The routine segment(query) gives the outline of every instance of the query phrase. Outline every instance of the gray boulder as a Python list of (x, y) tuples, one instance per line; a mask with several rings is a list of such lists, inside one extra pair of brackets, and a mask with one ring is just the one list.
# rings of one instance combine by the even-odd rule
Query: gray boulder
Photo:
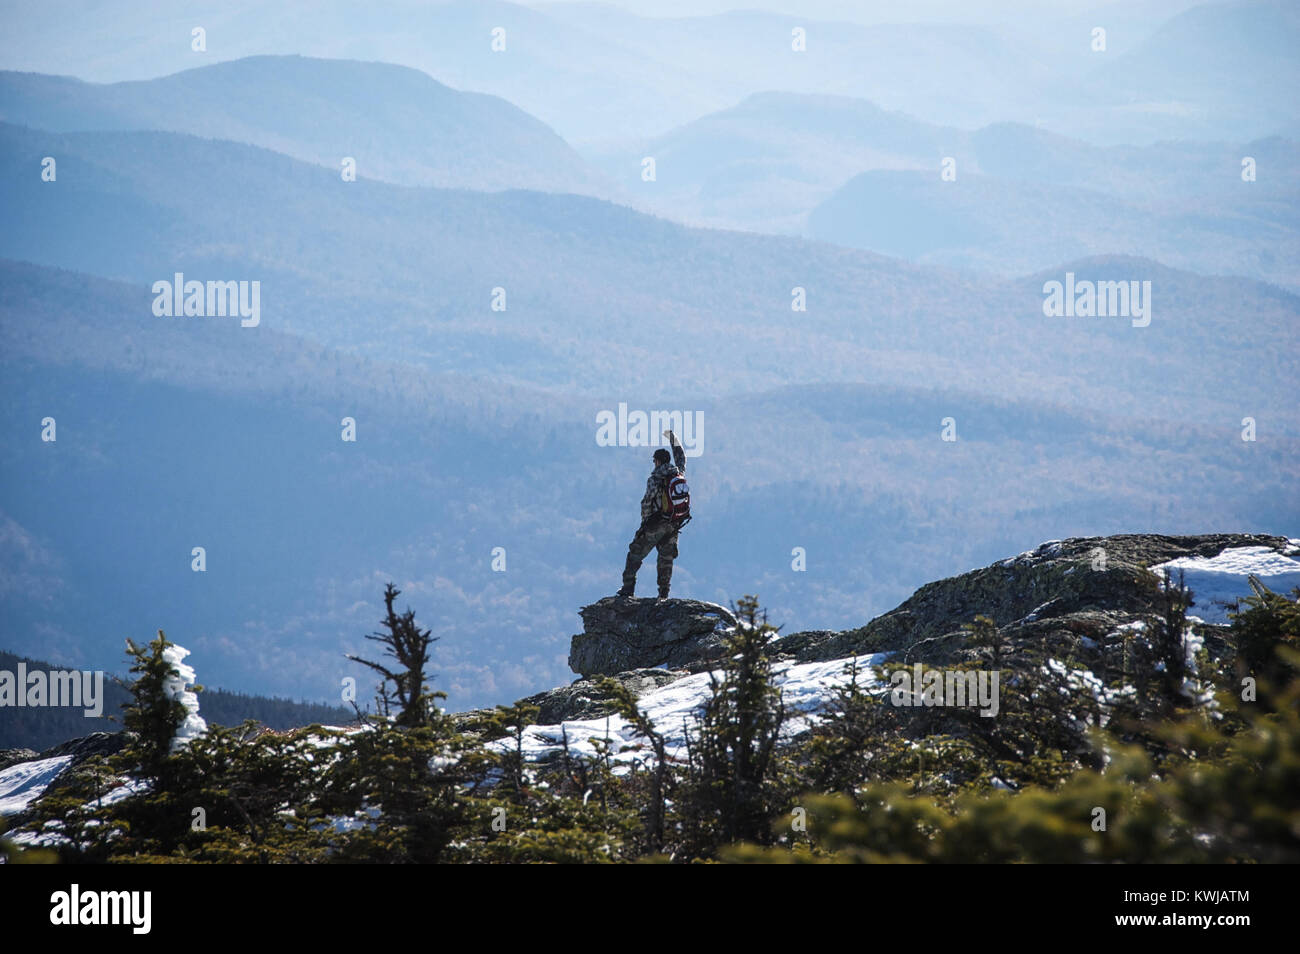
[(33, 760), (38, 758), (38, 753), (33, 750), (25, 748), (14, 748), (10, 749), (0, 749), (0, 770), (4, 769), (19, 763)]
[[(569, 720), (583, 720), (612, 715), (615, 711), (608, 694), (602, 691), (593, 680), (584, 678), (566, 686), (557, 688), (526, 698), (522, 702), (538, 706), (539, 712), (536, 722), (540, 725), (553, 725)], [(613, 678), (630, 690), (635, 697), (668, 684), (684, 676), (683, 672), (651, 668), (618, 673)]]
[(87, 736), (68, 740), (45, 750), (36, 757), (43, 759), (66, 755), (74, 756), (71, 765), (78, 765), (95, 756), (107, 756), (115, 754), (122, 749), (126, 742), (126, 738), (123, 732), (108, 733), (104, 732), (95, 732)]
[(572, 637), (569, 667), (581, 676), (614, 675), (631, 670), (664, 666), (697, 671), (721, 656), (722, 637), (737, 624), (730, 610), (717, 604), (693, 600), (669, 599), (665, 600), (607, 597), (579, 610), (585, 631)]
[[(603, 690), (594, 679), (580, 678), (569, 685), (558, 687), (518, 700), (518, 703), (537, 706), (539, 711), (533, 722), (538, 725), (556, 725), (566, 721), (594, 719), (612, 715), (616, 712), (611, 695)], [(650, 668), (621, 672), (612, 677), (639, 698), (643, 694), (685, 677), (687, 673), (681, 670)], [(452, 714), (453, 723), (458, 731), (479, 739), (496, 738), (484, 734), (486, 722), (495, 714), (489, 709), (478, 709)]]

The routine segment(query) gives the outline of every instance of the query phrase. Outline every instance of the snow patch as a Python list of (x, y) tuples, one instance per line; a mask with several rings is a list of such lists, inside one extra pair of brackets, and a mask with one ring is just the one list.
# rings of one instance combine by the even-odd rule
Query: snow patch
[[(1105, 727), (1109, 721), (1111, 709), (1118, 702), (1135, 694), (1137, 688), (1127, 685), (1117, 688), (1106, 687), (1100, 677), (1090, 670), (1081, 668), (1070, 668), (1063, 662), (1051, 657), (1041, 669), (1044, 674), (1053, 674), (1063, 679), (1069, 688), (1065, 686), (1057, 687), (1061, 696), (1066, 697), (1070, 696), (1070, 690), (1087, 692), (1092, 696), (1097, 705), (1100, 726)], [(1076, 728), (1082, 730), (1091, 720), (1090, 716), (1083, 720), (1070, 716)]]
[[(649, 759), (649, 746), (620, 715), (584, 720), (571, 720), (558, 725), (528, 726), (523, 733), (522, 745), (524, 758), (534, 762), (561, 753), (565, 734), (571, 755), (595, 758), (601, 741), (610, 739), (610, 757), (625, 772), (634, 759)], [(669, 759), (685, 759), (687, 730), (695, 731), (695, 719), (710, 694), (709, 673), (696, 673), (650, 691), (638, 698), (638, 705), (664, 740)], [(783, 735), (790, 738), (810, 727), (816, 720), (815, 710), (826, 700), (835, 686), (848, 684), (847, 658), (829, 661), (799, 664), (778, 664), (773, 667), (774, 681), (781, 688), (788, 716)], [(865, 688), (878, 682), (871, 667), (881, 664), (889, 654), (883, 653), (858, 658), (858, 680)], [(501, 739), (490, 746), (508, 752), (515, 744), (513, 739)], [(625, 746), (636, 746), (631, 752), (620, 751)]]
[(1168, 569), (1172, 580), (1177, 580), (1179, 570), (1183, 572), (1186, 585), (1193, 591), (1197, 616), (1206, 623), (1228, 624), (1227, 609), (1240, 598), (1253, 595), (1246, 578), (1252, 574), (1272, 591), (1287, 594), (1300, 584), (1300, 560), (1265, 546), (1227, 548), (1215, 557), (1181, 557), (1151, 568), (1159, 575)]
[(25, 810), (73, 760), (73, 756), (66, 755), (21, 762), (0, 771), (0, 816), (15, 814)]
[(338, 833), (348, 833), (360, 830), (373, 830), (377, 828), (378, 820), (382, 813), (379, 807), (366, 805), (349, 816), (341, 815), (328, 816), (324, 821), (313, 825), (313, 830), (321, 831), (328, 828)]
[(149, 781), (123, 776), (120, 780), (122, 783), (99, 798), (87, 803), (87, 806), (103, 806), (110, 805), (149, 791), (151, 787)]

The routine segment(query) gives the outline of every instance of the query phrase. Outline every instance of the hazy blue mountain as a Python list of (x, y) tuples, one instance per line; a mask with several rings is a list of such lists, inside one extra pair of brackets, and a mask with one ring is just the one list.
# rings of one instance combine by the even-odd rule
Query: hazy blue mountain
[[(1295, 140), (1276, 137), (1244, 143), (1179, 141), (1143, 146), (1098, 147), (1042, 129), (1020, 124), (999, 123), (970, 133), (967, 142), (974, 171), (1003, 178), (1086, 188), (1110, 193), (1128, 200), (1196, 203), (1233, 201), (1240, 206), (1257, 206), (1300, 195), (1300, 158)], [(1242, 158), (1248, 156), (1257, 160), (1257, 181), (1245, 185), (1242, 178)]]
[[(563, 682), (574, 607), (613, 591), (648, 466), (648, 448), (599, 447), (594, 440), (594, 402), (500, 387), (494, 380), (435, 376), (402, 360), (377, 362), (273, 331), (212, 322), (170, 323), (141, 308), (138, 287), (10, 262), (0, 267), (0, 388), (4, 525), (0, 598), (9, 646), (65, 665), (115, 667), (123, 636), (146, 637), (159, 627), (191, 650), (202, 681), (263, 692), (333, 700), (344, 677), (365, 675), (343, 659), (377, 624), (388, 579), (439, 637), (432, 666), (455, 707), (480, 705)], [(625, 393), (636, 405), (699, 408), (707, 424), (705, 454), (689, 464), (697, 517), (684, 535), (674, 592), (719, 601), (757, 590), (779, 619), (803, 628), (847, 627), (888, 607), (937, 570), (966, 569), (1024, 536), (1127, 525), (1174, 531), (1199, 523), (1296, 526), (1300, 515), (1288, 490), (1300, 446), (1285, 420), (1261, 415), (1261, 442), (1242, 445), (1236, 423), (1192, 414), (1176, 422), (1072, 407), (1075, 381), (1060, 384), (1060, 402), (1012, 401), (962, 392), (936, 379), (901, 388), (859, 383), (782, 386), (756, 376), (748, 393), (710, 397), (706, 381), (673, 381), (661, 394)], [(959, 424), (956, 444), (939, 440), (941, 420), (951, 414)], [(358, 441), (339, 440), (344, 415), (357, 419)], [(57, 419), (57, 443), (39, 440), (46, 415)], [(207, 572), (190, 569), (193, 546), (206, 547)], [(808, 571), (791, 571), (794, 547), (807, 552)], [(507, 551), (506, 572), (491, 570), (494, 546)], [(1187, 371), (1187, 359), (1163, 354), (1161, 362)]]
[(1107, 51), (1116, 54), (1126, 53), (1141, 45), (1173, 18), (1191, 8), (1202, 5), (1205, 0), (1113, 0), (1109, 2), (1080, 4), (1084, 9), (1074, 13), (1060, 4), (1033, 4), (1026, 9), (998, 17), (982, 3), (978, 8), (967, 5), (968, 12), (983, 11), (985, 22), (994, 22), (1012, 34), (1028, 36), (1043, 46), (1045, 55), (1055, 62), (1072, 67), (1090, 68), (1096, 65), (1096, 58), (1091, 48), (1091, 31), (1099, 25), (1107, 30)]
[[(993, 120), (989, 107), (996, 102), (1000, 118), (1029, 111), (1035, 90), (1050, 81), (1051, 64), (1039, 57), (1033, 45), (1019, 42), (1004, 31), (972, 25), (882, 23), (868, 26), (844, 22), (820, 22), (803, 14), (740, 10), (702, 17), (680, 18), (639, 17), (613, 10), (563, 4), (544, 9), (576, 28), (594, 32), (608, 43), (620, 38), (641, 54), (664, 62), (669, 77), (697, 77), (706, 63), (710, 74), (701, 78), (722, 107), (753, 93), (770, 90), (865, 98), (893, 110), (906, 110), (935, 122), (965, 125)], [(800, 27), (807, 35), (806, 52), (792, 51), (792, 31)], [(643, 126), (646, 132), (666, 131), (666, 127)]]
[[(380, 0), (360, 8), (340, 0), (276, 9), (246, 0), (216, 5), (209, 0), (144, 0), (121, 9), (79, 0), (55, 0), (32, 12), (16, 10), (0, 43), (0, 63), (13, 69), (73, 75), (96, 82), (152, 78), (207, 63), (260, 54), (298, 53), (311, 56), (384, 61), (414, 67), (453, 87), (500, 95), (550, 125), (574, 145), (645, 139), (768, 89), (862, 98), (936, 122), (971, 129), (997, 121), (1042, 122), (1055, 131), (1104, 143), (1143, 142), (1180, 138), (1247, 140), (1297, 131), (1291, 65), (1270, 51), (1296, 48), (1295, 19), (1273, 0), (1219, 4), (1177, 13), (1164, 28), (1152, 30), (1150, 11), (1112, 20), (1116, 40), (1103, 54), (1090, 51), (1092, 25), (1071, 8), (1056, 15), (1011, 18), (1008, 24), (945, 22), (899, 24), (897, 11), (882, 11), (876, 25), (819, 20), (809, 15), (743, 11), (688, 17), (641, 17), (609, 7), (561, 4), (534, 8), (485, 0), (464, 0), (428, 5)], [(1242, 73), (1261, 38), (1266, 38), (1257, 81)], [(191, 51), (191, 30), (207, 29), (207, 51)], [(807, 30), (807, 52), (791, 50), (791, 30)], [(492, 51), (493, 29), (505, 30), (505, 50)]]
[(155, 129), (259, 145), (340, 170), (344, 156), (355, 159), (357, 175), (403, 184), (497, 190), (511, 187), (606, 195), (611, 189), (554, 131), (516, 107), (496, 97), (453, 90), (415, 70), (388, 64), (282, 56), (259, 56), (189, 70), (154, 80), (99, 85), (71, 78), (11, 72), (0, 73), (0, 115), (8, 122), (57, 131)]
[[(262, 327), (387, 360), (395, 354), (434, 373), (450, 372), (581, 395), (614, 407), (628, 391), (663, 395), (688, 383), (718, 395), (752, 390), (754, 380), (781, 384), (844, 381), (903, 384), (940, 379), (955, 388), (1052, 401), (1062, 379), (1074, 381), (1073, 399), (1090, 406), (1171, 416), (1222, 405), (1185, 373), (1152, 370), (1166, 355), (1198, 363), (1213, 356), (1223, 374), (1239, 373), (1256, 407), (1289, 407), (1285, 378), (1246, 372), (1251, 358), (1223, 341), (1237, 314), (1252, 314), (1253, 341), (1262, 346), (1285, 342), (1293, 329), (1294, 299), (1253, 282), (1201, 280), (1138, 258), (1117, 262), (1127, 280), (1152, 280), (1157, 303), (1152, 327), (1136, 330), (1125, 318), (1078, 322), (1044, 317), (1042, 290), (910, 265), (881, 256), (788, 238), (688, 228), (591, 198), (515, 191), (491, 194), (341, 182), (335, 173), (255, 148), (166, 133), (54, 134), (0, 125), (0, 194), (13, 224), (0, 238), (0, 255), (132, 282), (147, 313), (153, 283), (180, 271), (200, 280), (259, 280), (262, 288)], [(61, 156), (57, 183), (40, 180), (40, 157)], [(506, 289), (507, 311), (492, 311), (492, 288)], [(807, 312), (791, 311), (795, 287), (807, 293)], [(979, 365), (966, 360), (975, 341), (989, 356)], [(666, 389), (661, 367), (669, 361), (676, 383)]]
[[(856, 626), (923, 583), (1050, 537), (1139, 529), (1189, 532), (1207, 526), (1283, 530), (1300, 522), (1292, 487), (1300, 440), (1294, 418), (1298, 297), (1249, 279), (1205, 278), (1130, 257), (1074, 261), (1019, 280), (993, 280), (799, 239), (690, 228), (587, 197), (514, 191), (490, 194), (339, 180), (336, 172), (259, 148), (165, 132), (56, 133), (0, 124), (0, 197), (8, 227), (0, 236), (0, 471), (0, 603), (10, 650), (73, 665), (117, 666), (122, 636), (147, 637), (159, 627), (191, 650), (202, 681), (312, 699), (334, 699), (345, 675), (364, 675), (343, 660), (377, 624), (386, 580), (439, 636), (432, 667), (455, 707), (488, 704), (562, 683), (574, 608), (614, 590), (648, 467), (649, 447), (600, 447), (595, 415), (619, 406), (701, 412), (705, 452), (690, 465), (697, 518), (685, 533), (673, 592), (721, 601), (757, 590), (778, 620), (803, 628)], [(151, 285), (180, 271), (192, 279), (261, 281), (261, 324), (245, 329), (234, 318), (156, 318)], [(1153, 320), (1046, 318), (1042, 287), (1069, 272), (1091, 279), (1151, 280)], [(1260, 441), (1240, 441), (1243, 416), (1257, 418)], [(58, 157), (57, 181), (41, 181), (41, 157)], [(191, 547), (207, 548), (207, 572), (191, 571)], [(58, 421), (58, 442), (39, 440), (44, 417)], [(808, 311), (791, 311), (792, 287), (807, 289)], [(508, 289), (507, 311), (490, 310), (494, 286)], [(341, 441), (342, 418), (357, 420), (358, 441)], [(492, 548), (505, 547), (507, 571), (492, 571)], [(959, 441), (940, 440), (945, 417), (955, 419)], [(793, 548), (805, 548), (809, 570), (792, 570)]]
[[(1295, 140), (1274, 138), (1241, 144), (1182, 142), (1142, 146), (1099, 147), (1025, 124), (997, 123), (972, 132), (931, 124), (851, 98), (769, 93), (749, 97), (735, 107), (699, 119), (639, 146), (591, 156), (647, 209), (694, 224), (804, 235), (918, 260), (1015, 275), (1074, 257), (1115, 253), (1140, 255), (1201, 272), (1241, 274), (1297, 288), (1295, 261), (1300, 250), (1300, 151)], [(655, 157), (656, 179), (642, 181), (638, 156)], [(942, 162), (950, 156), (955, 162), (956, 182), (941, 179)], [(1254, 160), (1256, 181), (1242, 181), (1245, 157)]]
[(1189, 116), (1222, 130), (1215, 138), (1252, 139), (1270, 131), (1293, 134), (1300, 120), (1300, 102), (1284, 91), (1300, 88), (1300, 65), (1295, 52), (1300, 46), (1300, 8), (1287, 0), (1235, 0), (1201, 5), (1177, 15), (1136, 48), (1104, 62), (1096, 92), (1099, 106), (1112, 108), (1081, 121), (1080, 133), (1109, 140), (1104, 128), (1120, 109), (1148, 124), (1158, 138), (1185, 133)]
[[(852, 97), (766, 92), (749, 96), (735, 106), (700, 118), (644, 143), (586, 150), (588, 156), (643, 206), (682, 221), (721, 227), (799, 234), (805, 230), (808, 212), (854, 175), (872, 168), (936, 168), (940, 157), (962, 153), (970, 134), (954, 128), (933, 125)], [(657, 174), (653, 181), (643, 181), (640, 162), (643, 156), (655, 157)]]
[(1062, 260), (1116, 252), (1148, 256), (1174, 266), (1210, 273), (1247, 275), (1300, 289), (1300, 276), (1292, 265), (1300, 254), (1300, 190), (1273, 201), (1256, 198), (1255, 183), (1242, 183), (1236, 163), (1226, 156), (1217, 169), (1221, 179), (1250, 200), (1225, 196), (1221, 188), (1212, 193), (1160, 201), (1129, 200), (1091, 189), (1020, 181), (967, 173), (943, 182), (936, 171), (872, 171), (856, 176), (813, 210), (808, 219), (808, 233), (816, 238), (934, 264), (974, 268), (1007, 276), (1045, 268)]
[[(261, 54), (295, 54), (336, 59), (372, 60), (413, 67), (452, 87), (500, 95), (571, 138), (578, 131), (596, 134), (666, 108), (670, 114), (665, 127), (724, 104), (704, 91), (689, 96), (690, 84), (666, 79), (660, 63), (606, 37), (594, 35), (525, 6), (491, 0), (455, 0), (443, 3), (412, 3), (407, 0), (377, 0), (360, 8), (349, 0), (321, 0), (308, 5), (273, 8), (250, 0), (216, 3), (206, 0), (145, 0), (120, 10), (78, 0), (64, 0), (37, 15), (16, 13), (0, 47), (0, 63), (19, 70), (66, 74), (100, 82), (154, 78), (202, 65)], [(651, 91), (668, 82), (677, 94), (674, 101), (654, 103)], [(207, 51), (192, 51), (191, 30), (207, 30)], [(505, 51), (492, 51), (493, 29), (505, 29)], [(64, 27), (71, 20), (79, 25), (71, 32)]]

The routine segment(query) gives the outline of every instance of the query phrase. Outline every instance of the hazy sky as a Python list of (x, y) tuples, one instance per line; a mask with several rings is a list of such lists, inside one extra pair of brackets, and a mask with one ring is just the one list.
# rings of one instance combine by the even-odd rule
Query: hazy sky
[[(741, 9), (764, 10), (786, 13), (801, 13), (818, 20), (840, 20), (863, 23), (944, 21), (989, 23), (1036, 19), (1045, 16), (1066, 16), (1114, 7), (1130, 10), (1139, 8), (1171, 16), (1206, 0), (1128, 0), (1122, 4), (1101, 0), (900, 0), (725, 0), (601, 0), (607, 5), (619, 7), (642, 16), (681, 16), (709, 14)], [(540, 7), (557, 5), (553, 0), (529, 3), (525, 5)]]

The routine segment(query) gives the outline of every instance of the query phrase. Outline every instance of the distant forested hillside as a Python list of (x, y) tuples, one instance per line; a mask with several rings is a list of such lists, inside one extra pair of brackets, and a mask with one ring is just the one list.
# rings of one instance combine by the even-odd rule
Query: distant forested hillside
[(451, 89), (419, 71), (389, 64), (283, 56), (260, 56), (188, 70), (154, 80), (96, 85), (66, 77), (0, 71), (0, 113), (7, 122), (57, 131), (162, 129), (257, 145), (327, 166), (340, 177), (345, 157), (352, 159), (357, 177), (405, 184), (488, 190), (530, 188), (548, 191), (606, 194), (610, 190), (571, 147), (543, 123), (498, 97)]
[[(550, 3), (537, 6), (485, 0), (414, 4), (406, 0), (371, 0), (361, 18), (352, 0), (325, 0), (285, 8), (251, 0), (230, 0), (215, 17), (203, 3), (145, 0), (123, 6), (72, 0), (48, 0), (37, 15), (12, 17), (0, 39), (0, 59), (12, 68), (107, 81), (153, 78), (216, 60), (293, 51), (309, 56), (374, 60), (414, 67), (455, 88), (479, 90), (505, 98), (553, 127), (571, 143), (654, 135), (767, 90), (854, 96), (937, 122), (970, 128), (996, 121), (1046, 122), (1050, 128), (1112, 143), (1223, 138), (1246, 139), (1300, 128), (1295, 97), (1285, 92), (1300, 85), (1294, 52), (1300, 32), (1300, 18), (1289, 0), (1208, 3), (1153, 24), (1149, 4), (1110, 5), (1102, 22), (1109, 28), (1107, 53), (1097, 53), (1089, 46), (1097, 15), (1080, 16), (1067, 5), (1042, 4), (1038, 15), (1006, 25), (992, 17), (961, 23), (831, 22), (802, 11), (736, 10), (709, 16), (640, 16), (599, 3)], [(912, 12), (868, 4), (849, 4), (866, 20), (910, 17)], [(201, 55), (190, 49), (191, 20), (213, 26), (211, 47)], [(792, 50), (792, 29), (806, 31), (806, 51)], [(494, 50), (491, 40), (495, 28), (505, 31), (506, 50)], [(961, 19), (981, 19), (974, 3)]]
[[(65, 741), (99, 731), (114, 732), (122, 730), (121, 722), (109, 717), (120, 717), (122, 705), (128, 701), (130, 695), (111, 673), (105, 673), (101, 718), (87, 718), (82, 708), (30, 707), (0, 708), (0, 748), (26, 748), (41, 751)], [(233, 726), (251, 718), (272, 729), (286, 729), (318, 723), (332, 725), (344, 724), (355, 718), (355, 714), (346, 708), (205, 688), (200, 694), (200, 714), (209, 724)], [(25, 663), (27, 672), (63, 669), (50, 663), (0, 651), (0, 669), (16, 673), (18, 664)]]
[[(696, 518), (684, 533), (673, 592), (722, 602), (757, 588), (776, 619), (799, 628), (851, 628), (896, 604), (927, 578), (963, 571), (1036, 538), (1132, 526), (1189, 532), (1206, 525), (1296, 527), (1292, 464), (1300, 451), (1283, 418), (1260, 412), (1263, 440), (1244, 444), (1233, 408), (1246, 392), (1204, 394), (1220, 411), (1166, 420), (1159, 407), (1109, 412), (1069, 403), (1108, 378), (1063, 377), (1056, 403), (977, 393), (941, 381), (792, 383), (754, 374), (750, 392), (710, 394), (707, 377), (672, 379), (658, 392), (612, 391), (602, 400), (356, 355), (268, 327), (169, 322), (142, 311), (139, 286), (10, 262), (0, 269), (1, 468), (17, 478), (6, 487), (2, 563), (15, 585), (1, 595), (20, 652), (79, 666), (117, 666), (119, 646), (102, 633), (147, 633), (159, 627), (190, 649), (199, 680), (315, 699), (335, 697), (342, 677), (356, 676), (364, 700), (367, 674), (345, 661), (380, 619), (383, 584), (392, 579), (439, 635), (429, 667), (456, 709), (566, 682), (568, 638), (579, 624), (574, 608), (615, 590), (649, 463), (648, 448), (598, 446), (595, 413), (618, 402), (701, 411), (705, 453), (689, 463)], [(1279, 395), (1286, 355), (1264, 355), (1254, 386)], [(40, 421), (58, 420), (58, 443), (40, 441)], [(344, 415), (357, 420), (357, 442), (339, 440)], [(191, 547), (206, 547), (206, 572), (191, 571)], [(941, 421), (955, 419), (958, 441), (941, 440)], [(806, 572), (791, 568), (794, 547), (806, 552)], [(497, 546), (507, 555), (500, 573), (491, 567)], [(599, 363), (600, 338), (585, 353)], [(1170, 373), (1187, 365), (1168, 355)]]
[[(429, 665), (453, 709), (489, 704), (562, 684), (576, 607), (613, 592), (639, 513), (650, 449), (597, 443), (596, 415), (620, 406), (700, 414), (704, 452), (690, 462), (695, 519), (683, 534), (673, 593), (724, 602), (757, 591), (776, 619), (804, 629), (857, 627), (922, 584), (1051, 538), (1128, 531), (1283, 530), (1300, 525), (1293, 485), (1300, 435), (1294, 412), (1300, 357), (1293, 347), (1300, 297), (1256, 280), (1200, 276), (1131, 256), (1094, 256), (1011, 281), (991, 279), (795, 238), (691, 228), (592, 198), (524, 191), (485, 193), (341, 181), (334, 171), (251, 146), (156, 131), (59, 134), (0, 123), (0, 198), (9, 222), (0, 240), (0, 448), (4, 485), (0, 562), (10, 582), (0, 592), (12, 650), (80, 668), (118, 665), (116, 634), (166, 633), (191, 650), (200, 681), (316, 700), (335, 699), (342, 678), (366, 675), (344, 660), (376, 626), (384, 584), (392, 580), (440, 636)], [(1070, 271), (1082, 280), (1151, 281), (1152, 321), (1044, 316), (1043, 284)], [(153, 315), (153, 282), (185, 278), (260, 282), (260, 323)], [(58, 157), (58, 181), (41, 181), (42, 157)], [(57, 442), (41, 440), (44, 418), (58, 421)], [(205, 571), (191, 570), (193, 547), (205, 547)], [(1254, 420), (1259, 440), (1242, 441), (1243, 419)], [(355, 421), (357, 441), (343, 441), (344, 419)]]

